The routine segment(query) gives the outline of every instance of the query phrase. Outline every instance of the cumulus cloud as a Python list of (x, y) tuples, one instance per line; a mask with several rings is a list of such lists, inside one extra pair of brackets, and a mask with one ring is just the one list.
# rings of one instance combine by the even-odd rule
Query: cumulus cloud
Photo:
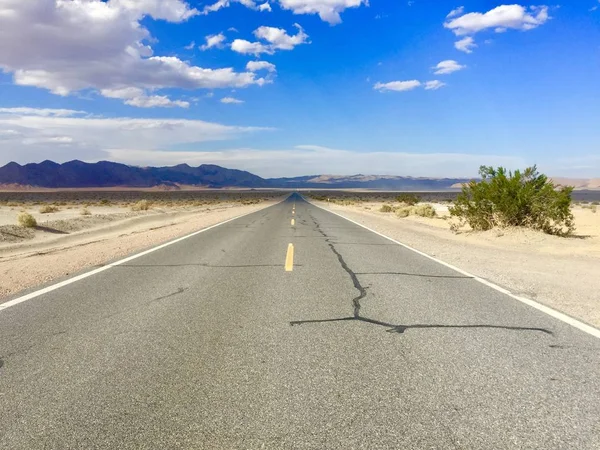
[(304, 44), (308, 43), (308, 36), (299, 24), (293, 24), (299, 31), (294, 35), (288, 35), (286, 30), (274, 27), (262, 26), (256, 29), (253, 33), (256, 38), (267, 42), (252, 42), (242, 39), (235, 39), (231, 45), (231, 49), (239, 53), (259, 55), (263, 53), (272, 54), (277, 50), (292, 50), (298, 45)]
[(456, 41), (454, 45), (457, 50), (467, 53), (472, 53), (473, 49), (477, 47), (477, 43), (476, 45), (473, 37), (469, 36), (466, 37), (457, 41)]
[(279, 0), (280, 6), (284, 9), (290, 10), (295, 14), (318, 14), (322, 20), (332, 25), (340, 23), (341, 21), (340, 13), (349, 8), (355, 8), (359, 7), (363, 4), (368, 5), (368, 0)]
[(206, 43), (200, 47), (202, 51), (203, 50), (207, 50), (211, 48), (223, 48), (225, 44), (223, 44), (226, 39), (225, 35), (222, 33), (218, 33), (219, 34), (205, 36), (205, 39)]
[(462, 10), (457, 17), (449, 16), (450, 20), (444, 23), (444, 27), (453, 31), (455, 35), (460, 36), (474, 34), (481, 31), (489, 29), (493, 29), (497, 32), (502, 32), (508, 29), (522, 30), (524, 31), (533, 29), (545, 23), (549, 18), (547, 6), (533, 6), (527, 7), (516, 4), (511, 5), (502, 5), (484, 13), (469, 13), (462, 15)]
[(430, 80), (432, 81), (427, 81), (424, 86), (425, 90), (436, 90), (441, 88), (442, 87), (446, 86), (446, 83), (442, 82), (438, 80)]
[(266, 61), (249, 61), (246, 66), (246, 70), (253, 72), (259, 71), (262, 70), (266, 70), (269, 72), (275, 72), (277, 67), (273, 64)]
[(268, 2), (262, 3), (264, 4), (259, 5), (257, 9), (260, 11), (266, 11), (270, 12), (273, 10)]
[(244, 103), (244, 101), (233, 97), (225, 97), (221, 99), (220, 102), (226, 104), (240, 104)]
[(399, 92), (412, 90), (421, 86), (421, 82), (417, 80), (410, 80), (408, 81), (394, 81), (386, 83), (381, 83), (379, 82), (374, 85), (374, 89), (381, 92), (390, 91), (397, 91)]
[[(177, 23), (185, 21), (200, 13), (182, 0), (89, 0), (75, 1), (53, 0), (1, 0), (0, 5), (0, 69), (13, 75), (14, 82), (19, 85), (33, 86), (50, 90), (54, 94), (65, 95), (84, 89), (93, 89), (100, 92), (135, 87), (144, 90), (144, 96), (154, 100), (129, 102), (138, 104), (167, 103), (151, 95), (153, 91), (168, 88), (198, 89), (203, 88), (240, 88), (255, 84), (262, 85), (266, 81), (249, 72), (236, 73), (232, 68), (207, 69), (191, 65), (175, 57), (155, 56), (151, 44), (153, 37), (141, 22), (145, 17)], [(173, 100), (172, 105), (181, 106), (186, 102), (178, 104)]]
[(0, 162), (4, 163), (14, 160), (21, 162), (40, 161), (46, 159), (61, 161), (77, 158), (82, 160), (111, 159), (113, 150), (128, 149), (142, 151), (164, 150), (177, 145), (213, 141), (228, 140), (267, 130), (269, 128), (230, 126), (197, 120), (166, 119), (110, 118), (92, 117), (81, 111), (25, 108), (3, 108), (0, 112), (0, 146), (4, 149), (0, 153)]
[(467, 67), (465, 65), (461, 65), (457, 62), (453, 60), (446, 60), (440, 62), (433, 68), (435, 71), (434, 73), (438, 75), (445, 74), (449, 74), (463, 69)]

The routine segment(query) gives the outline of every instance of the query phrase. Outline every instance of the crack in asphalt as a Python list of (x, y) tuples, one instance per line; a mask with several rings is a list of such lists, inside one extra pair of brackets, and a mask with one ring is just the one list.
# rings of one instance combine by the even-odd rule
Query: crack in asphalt
[(329, 236), (321, 229), (320, 225), (313, 215), (309, 214), (315, 225), (315, 230), (319, 232), (325, 239), (332, 252), (336, 255), (340, 264), (350, 277), (356, 290), (360, 293), (358, 296), (352, 299), (353, 309), (353, 314), (355, 318), (360, 317), (361, 304), (361, 300), (367, 296), (367, 291), (361, 284), (355, 272), (348, 266), (341, 253), (336, 249), (334, 244), (331, 241)]

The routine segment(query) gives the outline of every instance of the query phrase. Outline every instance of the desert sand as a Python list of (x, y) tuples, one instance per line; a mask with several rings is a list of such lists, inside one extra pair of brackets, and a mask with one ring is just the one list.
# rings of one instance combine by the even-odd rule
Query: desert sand
[(574, 205), (573, 210), (577, 229), (574, 237), (564, 238), (524, 229), (498, 229), (485, 232), (472, 232), (467, 229), (455, 234), (450, 229), (451, 220), (448, 216), (448, 204), (434, 203), (438, 218), (427, 218), (412, 216), (400, 219), (393, 213), (378, 212), (383, 202), (361, 202), (345, 205), (323, 202), (314, 202), (320, 206), (331, 210), (439, 259), (503, 287), (515, 294), (537, 301), (600, 328), (600, 212), (596, 212), (588, 205)]

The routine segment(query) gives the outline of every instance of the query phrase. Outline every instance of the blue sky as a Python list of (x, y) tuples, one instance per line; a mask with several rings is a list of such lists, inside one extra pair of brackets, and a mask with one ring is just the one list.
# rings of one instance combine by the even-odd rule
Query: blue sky
[(290, 176), (321, 173), (349, 174), (366, 173), (424, 176), (472, 176), (481, 164), (504, 165), (515, 168), (535, 163), (548, 174), (583, 178), (600, 176), (600, 63), (600, 1), (578, 0), (557, 4), (416, 0), (412, 1), (354, 0), (195, 1), (171, 0), (0, 0), (0, 163), (79, 159), (90, 161), (106, 159), (140, 165), (158, 165), (214, 163), (255, 172), (263, 176)]

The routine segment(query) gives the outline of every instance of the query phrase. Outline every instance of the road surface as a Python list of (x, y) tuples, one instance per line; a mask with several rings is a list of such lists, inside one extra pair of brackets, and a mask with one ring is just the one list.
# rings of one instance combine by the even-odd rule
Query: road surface
[(0, 311), (0, 449), (255, 449), (259, 448), (528, 449), (600, 449), (600, 340), (495, 290), (311, 204), (295, 194), (283, 202), (209, 230)]

